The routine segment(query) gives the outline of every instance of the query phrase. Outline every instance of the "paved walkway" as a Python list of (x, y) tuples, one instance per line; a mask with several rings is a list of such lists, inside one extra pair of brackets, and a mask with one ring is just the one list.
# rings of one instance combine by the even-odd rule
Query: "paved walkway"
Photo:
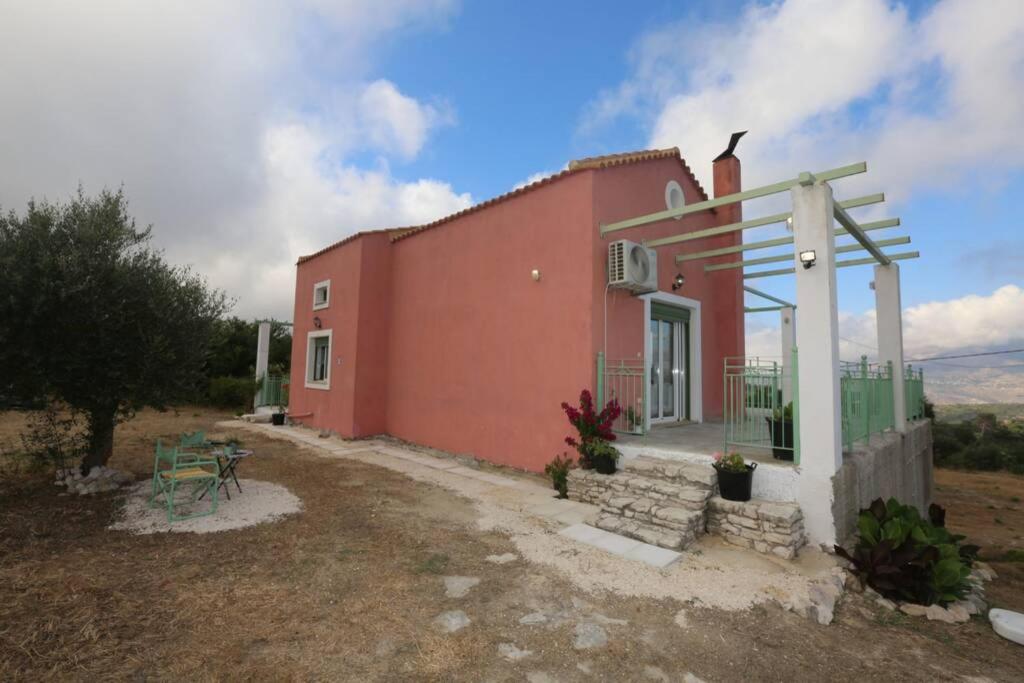
[(555, 498), (552, 489), (523, 478), (501, 475), (464, 465), (454, 458), (437, 456), (380, 440), (345, 440), (335, 437), (320, 437), (317, 432), (305, 428), (233, 421), (223, 421), (216, 426), (222, 429), (254, 431), (272, 438), (289, 440), (312, 449), (323, 457), (341, 457), (360, 461), (398, 471), (417, 479), (427, 479), (460, 491), (477, 487), (496, 489), (502, 494), (498, 499), (502, 505), (557, 526), (565, 538), (598, 548), (613, 555), (640, 562), (659, 568), (667, 567), (682, 556), (678, 553), (588, 526), (584, 522), (600, 511), (597, 506)]

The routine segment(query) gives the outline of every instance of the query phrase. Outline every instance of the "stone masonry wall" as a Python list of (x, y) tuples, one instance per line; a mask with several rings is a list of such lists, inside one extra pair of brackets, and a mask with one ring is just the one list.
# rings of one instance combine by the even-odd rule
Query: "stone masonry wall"
[(805, 541), (802, 513), (797, 504), (753, 500), (745, 502), (729, 501), (717, 496), (709, 499), (707, 506), (707, 530), (709, 534), (720, 536), (729, 543), (786, 559), (792, 559)]

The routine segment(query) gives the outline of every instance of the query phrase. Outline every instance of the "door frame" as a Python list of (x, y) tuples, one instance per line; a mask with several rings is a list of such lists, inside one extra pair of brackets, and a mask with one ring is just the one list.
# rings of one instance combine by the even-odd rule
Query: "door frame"
[(687, 398), (691, 422), (703, 422), (702, 404), (701, 335), (701, 303), (696, 300), (659, 291), (642, 295), (638, 297), (644, 302), (644, 315), (642, 320), (644, 345), (645, 401), (644, 420), (645, 432), (651, 429), (650, 406), (650, 383), (646, 378), (650, 377), (653, 351), (650, 334), (651, 305), (653, 301), (680, 308), (686, 309), (690, 312), (689, 335), (687, 342), (689, 353), (688, 361), (690, 370), (689, 385), (689, 394)]

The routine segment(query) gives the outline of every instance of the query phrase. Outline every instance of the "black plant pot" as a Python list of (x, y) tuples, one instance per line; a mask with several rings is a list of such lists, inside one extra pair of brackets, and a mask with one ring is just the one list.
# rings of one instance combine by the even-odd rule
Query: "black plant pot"
[(272, 413), (271, 417), (272, 419), (272, 424), (275, 426), (283, 426), (285, 423), (286, 413)]
[(778, 420), (771, 417), (765, 417), (768, 423), (773, 449), (773, 457), (780, 460), (793, 461), (794, 438), (793, 431), (793, 421), (789, 419)]
[(744, 472), (729, 471), (716, 467), (719, 489), (721, 497), (727, 500), (744, 502), (750, 500), (751, 494), (753, 473), (758, 463), (748, 463)]
[(591, 459), (593, 460), (594, 469), (600, 474), (611, 475), (616, 472), (616, 459), (612, 457), (599, 457)]

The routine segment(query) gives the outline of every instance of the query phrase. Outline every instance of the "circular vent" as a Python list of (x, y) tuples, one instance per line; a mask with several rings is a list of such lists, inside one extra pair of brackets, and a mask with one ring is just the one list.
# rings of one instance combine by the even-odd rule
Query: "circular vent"
[(629, 255), (630, 267), (630, 273), (634, 282), (639, 283), (645, 283), (650, 276), (651, 266), (648, 253), (641, 245), (634, 245), (631, 250)]

